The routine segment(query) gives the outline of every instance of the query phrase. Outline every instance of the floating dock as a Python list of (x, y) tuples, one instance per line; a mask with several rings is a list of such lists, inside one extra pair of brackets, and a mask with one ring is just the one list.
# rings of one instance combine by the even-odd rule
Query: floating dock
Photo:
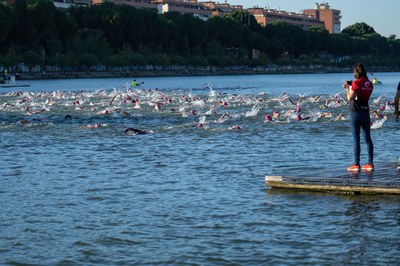
[(329, 172), (320, 172), (308, 173), (296, 176), (292, 175), (284, 176), (277, 175), (273, 176), (266, 176), (265, 180), (267, 187), (274, 189), (285, 189), (311, 191), (337, 193), (354, 194), (396, 194), (400, 195), (400, 170), (397, 169), (397, 164), (391, 164), (373, 171), (348, 172), (345, 168), (341, 170)]
[(27, 87), (31, 86), (29, 84), (25, 84), (17, 83), (16, 80), (16, 76), (12, 75), (8, 75), (10, 76), (7, 76), (7, 81), (6, 79), (5, 83), (0, 83), (0, 88), (6, 88), (23, 87)]
[(0, 88), (8, 88), (23, 87), (30, 87), (30, 84), (18, 84), (12, 83), (14, 84), (0, 84)]

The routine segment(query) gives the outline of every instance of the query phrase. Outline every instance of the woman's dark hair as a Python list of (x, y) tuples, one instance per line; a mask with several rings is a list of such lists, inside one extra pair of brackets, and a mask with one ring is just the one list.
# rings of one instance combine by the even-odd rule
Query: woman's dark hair
[(357, 79), (361, 79), (359, 78), (366, 77), (367, 79), (367, 73), (364, 65), (360, 63), (359, 63), (355, 65), (353, 71), (354, 69), (354, 77)]

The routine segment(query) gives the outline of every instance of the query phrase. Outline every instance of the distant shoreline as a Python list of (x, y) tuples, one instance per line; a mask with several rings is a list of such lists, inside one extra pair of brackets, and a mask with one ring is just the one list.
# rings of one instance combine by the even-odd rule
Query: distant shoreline
[[(283, 68), (269, 69), (261, 69), (257, 68), (251, 69), (241, 69), (235, 70), (231, 69), (223, 70), (206, 70), (202, 69), (196, 70), (188, 70), (184, 71), (180, 70), (150, 70), (128, 71), (77, 71), (55, 72), (39, 73), (41, 72), (25, 73), (20, 73), (17, 80), (38, 80), (55, 79), (100, 78), (129, 78), (152, 77), (173, 77), (196, 76), (216, 76), (239, 75), (252, 75), (275, 74), (317, 74), (340, 73), (347, 73), (352, 71), (351, 68), (341, 68), (337, 67), (313, 69), (281, 67)], [(400, 72), (400, 68), (373, 68), (368, 72)]]

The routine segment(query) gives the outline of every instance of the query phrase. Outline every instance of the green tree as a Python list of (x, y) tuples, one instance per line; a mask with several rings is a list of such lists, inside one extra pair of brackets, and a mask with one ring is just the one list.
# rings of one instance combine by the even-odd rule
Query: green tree
[(264, 31), (263, 27), (259, 24), (253, 15), (248, 12), (240, 11), (233, 11), (235, 12), (230, 12), (223, 16), (225, 17), (232, 20), (236, 21), (246, 26), (251, 30), (254, 32), (261, 33)]
[(39, 54), (33, 51), (28, 51), (24, 53), (22, 60), (27, 67), (28, 67), (30, 72), (32, 71), (32, 68), (40, 64), (41, 63), (41, 59)]
[(60, 42), (65, 42), (70, 39), (74, 37), (78, 32), (78, 24), (74, 17), (67, 11), (62, 10), (58, 10), (55, 15), (56, 31), (56, 39), (62, 41)]
[(146, 64), (146, 60), (145, 56), (139, 53), (133, 53), (131, 57), (131, 64), (129, 65), (145, 66)]
[(171, 56), (171, 64), (174, 65), (178, 65), (183, 66), (187, 65), (187, 58), (184, 57), (180, 55), (175, 55)]
[(32, 22), (33, 26), (33, 33), (34, 39), (38, 40), (39, 44), (44, 51), (44, 56), (46, 59), (49, 49), (48, 44), (48, 40), (57, 38), (56, 34), (57, 30), (56, 17), (56, 13), (59, 11), (55, 8), (54, 4), (49, 1), (45, 0), (27, 0), (26, 3), (27, 14)]
[(72, 51), (68, 51), (66, 55), (66, 62), (67, 66), (75, 67), (79, 65), (79, 60), (77, 56)]
[(207, 43), (207, 30), (206, 23), (200, 19), (196, 18), (189, 14), (185, 14), (180, 16), (179, 16), (175, 22), (178, 30), (180, 34), (178, 34), (182, 37), (181, 41), (183, 41), (183, 38), (187, 38), (188, 44), (190, 48)]
[(307, 35), (307, 32), (300, 27), (295, 25), (291, 25), (281, 21), (277, 21), (268, 25), (266, 29), (266, 35), (269, 39), (274, 40), (278, 40), (282, 46), (282, 49), (289, 54), (298, 57), (302, 54), (310, 51), (309, 49), (310, 45), (310, 41)]
[(208, 29), (209, 35), (209, 41), (215, 40), (216, 41), (226, 48), (238, 48), (245, 45), (245, 41), (249, 42), (249, 39), (246, 39), (245, 32), (246, 31), (240, 23), (227, 18), (213, 17), (207, 21), (208, 26), (209, 30)]
[(79, 56), (79, 63), (80, 65), (85, 67), (86, 70), (88, 70), (91, 68), (89, 67), (95, 66), (99, 64), (99, 60), (97, 56), (93, 54), (88, 53)]
[(106, 57), (112, 54), (109, 44), (106, 38), (102, 36), (101, 31), (95, 30), (84, 29), (79, 31), (79, 32), (73, 39), (69, 40), (68, 45), (69, 48), (78, 55), (88, 54), (92, 54), (101, 59)]
[[(67, 66), (68, 66), (67, 61), (67, 56), (63, 54), (56, 54), (48, 58), (48, 65), (53, 66), (55, 67), (56, 71), (63, 69)], [(76, 63), (77, 65), (77, 62)]]
[(4, 66), (11, 68), (14, 72), (15, 70), (15, 68), (18, 63), (21, 63), (22, 59), (19, 55), (19, 53), (13, 48), (9, 48), (7, 54), (5, 54), (3, 58), (3, 62)]
[(74, 67), (84, 66), (88, 68), (99, 63), (111, 66), (125, 67), (150, 64), (164, 66), (173, 64), (184, 65), (205, 65), (226, 66), (234, 64), (257, 66), (270, 63), (291, 64), (310, 64), (319, 63), (341, 65), (349, 64), (356, 60), (360, 60), (377, 65), (387, 64), (392, 65), (400, 64), (400, 40), (393, 36), (386, 38), (376, 33), (374, 29), (365, 23), (357, 23), (348, 27), (338, 34), (329, 34), (325, 29), (318, 27), (311, 27), (306, 30), (300, 27), (280, 22), (269, 24), (265, 27), (260, 26), (252, 15), (245, 12), (232, 12), (223, 17), (212, 17), (206, 22), (191, 15), (172, 12), (160, 15), (153, 10), (136, 8), (123, 5), (116, 5), (107, 1), (103, 4), (86, 7), (74, 7), (67, 10), (56, 9), (50, 0), (17, 0), (13, 5), (0, 3), (0, 53), (4, 55), (1, 62), (13, 66), (23, 61), (28, 65), (33, 66), (39, 55), (42, 67), (46, 64)]
[(374, 29), (374, 28), (363, 22), (359, 23), (356, 23), (347, 27), (341, 31), (343, 32), (341, 33), (345, 33), (353, 37), (362, 36), (364, 35), (376, 33)]
[(283, 52), (282, 45), (278, 45), (280, 44), (275, 41), (272, 41), (260, 34), (254, 33), (252, 37), (253, 38), (254, 48), (259, 51), (263, 52), (263, 53), (268, 55), (273, 59), (275, 59), (279, 57), (282, 53)]
[(17, 0), (13, 6), (14, 10), (14, 18), (15, 22), (11, 32), (11, 43), (17, 43), (22, 46), (22, 50), (31, 50), (42, 51), (42, 56), (45, 60), (48, 57), (60, 52), (63, 48), (65, 41), (73, 36), (76, 31), (76, 24), (72, 18), (64, 11), (58, 10), (51, 1), (45, 0)]
[(202, 56), (198, 55), (196, 55), (189, 58), (189, 65), (196, 66), (207, 66), (209, 64), (206, 58)]
[(335, 33), (330, 36), (330, 40), (329, 44), (328, 51), (334, 55), (339, 56), (352, 55), (353, 53), (353, 42), (349, 35), (341, 33)]
[(319, 52), (326, 51), (329, 43), (329, 37), (330, 37), (329, 33), (325, 28), (316, 26), (312, 26), (307, 29), (307, 34), (310, 41), (310, 43), (309, 41), (310, 46), (309, 48), (310, 52)]
[(14, 21), (13, 22), (12, 10), (9, 5), (3, 4), (5, 3), (0, 3), (0, 43), (3, 43), (7, 38), (12, 28)]

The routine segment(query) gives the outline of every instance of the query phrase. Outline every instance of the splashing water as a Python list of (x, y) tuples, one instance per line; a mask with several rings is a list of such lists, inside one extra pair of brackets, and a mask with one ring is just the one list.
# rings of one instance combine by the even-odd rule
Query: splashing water
[(372, 123), (371, 128), (372, 129), (378, 129), (382, 127), (384, 122), (387, 120), (387, 116), (385, 116), (381, 119), (377, 120), (376, 121)]
[[(278, 97), (263, 93), (255, 95), (242, 95), (223, 93), (204, 95), (196, 95), (192, 92), (185, 94), (181, 92), (138, 89), (132, 90), (125, 88), (119, 91), (115, 89), (108, 91), (101, 90), (92, 92), (34, 92), (11, 93), (3, 95), (1, 107), (4, 126), (22, 125), (18, 121), (27, 121), (31, 124), (39, 123), (43, 125), (48, 123), (59, 124), (64, 122), (64, 117), (69, 116), (75, 119), (68, 126), (86, 127), (95, 124), (106, 124), (116, 129), (121, 126), (130, 126), (137, 117), (151, 117), (158, 119), (159, 124), (149, 124), (155, 132), (163, 131), (166, 127), (171, 128), (178, 125), (172, 125), (161, 122), (162, 118), (182, 118), (179, 124), (189, 127), (198, 124), (205, 124), (206, 118), (211, 128), (218, 128), (218, 124), (225, 124), (242, 126), (246, 124), (263, 124), (267, 115), (273, 117), (269, 122), (294, 122), (299, 121), (311, 123), (330, 122), (347, 119), (345, 115), (347, 103), (339, 99), (341, 94), (331, 95), (312, 95), (302, 94), (298, 96), (285, 93)], [(379, 109), (380, 101), (373, 101), (371, 107), (376, 114), (383, 111)], [(373, 128), (380, 128), (386, 120), (380, 119), (373, 124)]]

